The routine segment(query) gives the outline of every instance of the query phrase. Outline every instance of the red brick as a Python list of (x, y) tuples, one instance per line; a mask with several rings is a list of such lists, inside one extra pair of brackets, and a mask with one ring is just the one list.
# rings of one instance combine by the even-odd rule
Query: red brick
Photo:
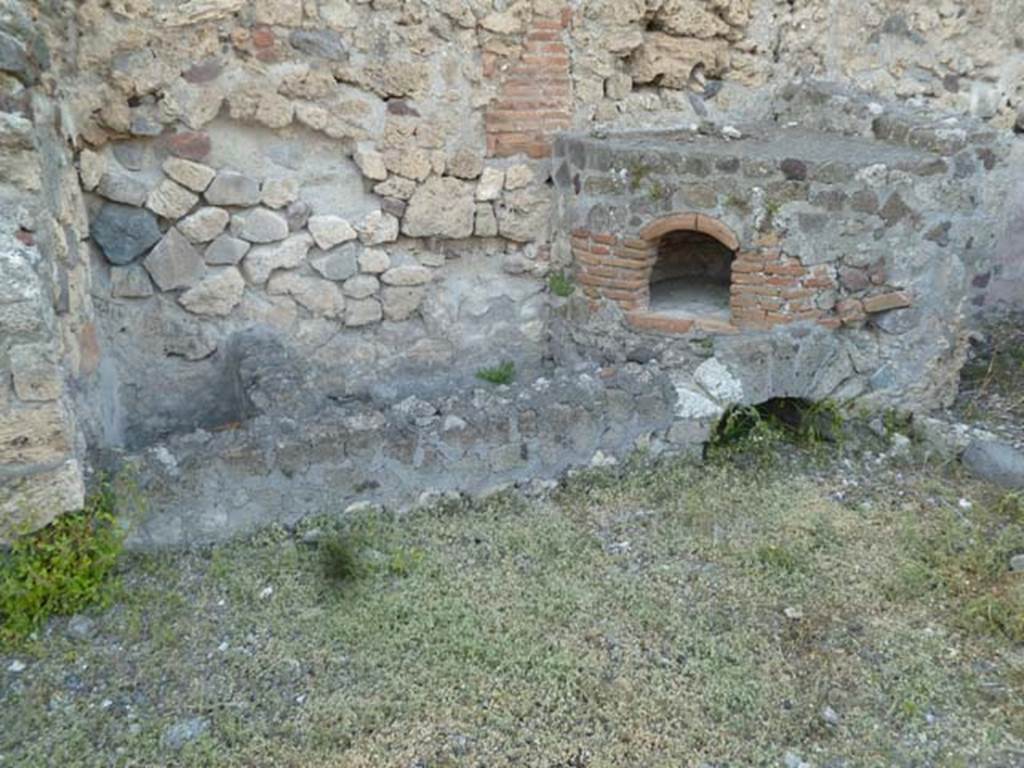
[(630, 312), (626, 317), (628, 324), (635, 328), (666, 333), (682, 334), (691, 331), (694, 325), (694, 320), (690, 318), (684, 318), (659, 315), (648, 312)]

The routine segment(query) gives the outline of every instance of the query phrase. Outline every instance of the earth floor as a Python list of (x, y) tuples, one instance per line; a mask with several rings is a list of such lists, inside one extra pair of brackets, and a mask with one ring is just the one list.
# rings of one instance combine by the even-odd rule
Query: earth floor
[(296, 532), (268, 531), (247, 541), (200, 551), (127, 556), (122, 563), (120, 598), (104, 613), (53, 620), (23, 647), (0, 652), (0, 766), (712, 766), (1024, 766), (1024, 575), (1009, 572), (1009, 558), (1024, 550), (1024, 508), (1020, 498), (968, 480), (955, 466), (927, 466), (879, 441), (875, 448), (798, 447), (764, 437), (698, 465), (675, 462), (581, 473), (546, 500), (506, 496), (408, 513), (400, 518), (373, 510), (341, 520), (327, 516)]

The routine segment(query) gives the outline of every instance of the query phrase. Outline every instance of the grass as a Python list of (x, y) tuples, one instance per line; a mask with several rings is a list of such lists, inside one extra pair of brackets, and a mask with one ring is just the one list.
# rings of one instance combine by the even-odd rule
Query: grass
[(515, 366), (514, 362), (506, 360), (493, 367), (480, 369), (476, 373), (476, 377), (481, 380), (498, 385), (505, 385), (509, 384), (514, 380), (515, 374)]
[(0, 555), (0, 642), (11, 644), (22, 641), (48, 618), (55, 615), (69, 615), (91, 607), (106, 607), (115, 595), (117, 582), (112, 574), (122, 550), (125, 532), (115, 517), (116, 497), (113, 484), (104, 480), (88, 498), (83, 511), (59, 517), (43, 529), (17, 537), (8, 552)]
[[(526, 501), (512, 494), (396, 515), (380, 512), (312, 523), (325, 532), (314, 541), (271, 529), (249, 541), (193, 552), (129, 557), (122, 598), (100, 618), (98, 635), (90, 642), (71, 640), (54, 621), (15, 681), (0, 658), (0, 765), (329, 766), (578, 766), (719, 765), (778, 766), (790, 750), (814, 765), (1014, 765), (1024, 749), (1024, 671), (1016, 642), (1001, 623), (1021, 607), (1003, 560), (1020, 545), (1024, 524), (1015, 503), (949, 472), (920, 467), (913, 477), (869, 463), (853, 484), (836, 466), (812, 470), (799, 452), (792, 459), (741, 470), (730, 460), (701, 467), (679, 462), (578, 473), (548, 501)], [(197, 716), (209, 727), (179, 752), (161, 744), (167, 727)], [(838, 726), (822, 721), (825, 706), (839, 714)], [(975, 600), (995, 596), (1011, 601), (997, 606)]]
[(568, 298), (575, 291), (575, 287), (569, 277), (563, 271), (557, 271), (551, 273), (548, 279), (549, 290), (555, 295), (562, 298)]

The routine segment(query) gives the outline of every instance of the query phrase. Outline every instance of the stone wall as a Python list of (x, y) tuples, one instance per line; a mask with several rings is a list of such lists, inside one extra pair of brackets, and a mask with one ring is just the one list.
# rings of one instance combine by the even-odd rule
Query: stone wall
[[(673, 357), (676, 347), (581, 301), (588, 280), (566, 308), (546, 290), (549, 272), (573, 267), (565, 181), (551, 161), (556, 137), (567, 132), (599, 139), (635, 128), (720, 132), (725, 126), (784, 125), (912, 147), (923, 136), (965, 135), (944, 173), (969, 179), (970, 196), (957, 199), (955, 179), (910, 208), (951, 211), (924, 228), (893, 222), (913, 258), (888, 265), (883, 282), (872, 282), (870, 262), (814, 264), (781, 294), (739, 308), (755, 326), (777, 316), (824, 321), (811, 338), (842, 322), (857, 335), (871, 300), (913, 288), (913, 314), (924, 309), (933, 342), (913, 360), (932, 378), (909, 381), (909, 362), (894, 376), (867, 340), (848, 356), (858, 373), (844, 391), (859, 397), (871, 379), (906, 405), (925, 408), (948, 399), (958, 365), (958, 324), (938, 322), (942, 300), (956, 313), (965, 294), (977, 311), (1020, 302), (1022, 149), (1009, 145), (1022, 101), (1021, 7), (1012, 0), (971, 3), (875, 0), (857, 4), (776, 0), (148, 0), (2, 0), (0, 20), (0, 115), (4, 121), (0, 292), (6, 325), (0, 331), (0, 428), (9, 432), (2, 467), (4, 517), (15, 520), (27, 499), (47, 517), (80, 502), (85, 452), (136, 451), (193, 431), (234, 429), (276, 411), (244, 385), (251, 355), (248, 334), (258, 328), (300, 362), (309, 390), (330, 403), (374, 402), (384, 411), (411, 395), (434, 399), (471, 385), (476, 369), (512, 359), (524, 383), (560, 364), (622, 362), (637, 345)], [(835, 201), (782, 173), (763, 182), (780, 188), (781, 216), (798, 224), (835, 213)], [(672, 198), (647, 205), (661, 214), (714, 210), (755, 251), (752, 237), (719, 206)], [(699, 361), (663, 365), (682, 403)], [(880, 219), (896, 187), (914, 180), (890, 174), (876, 185)], [(578, 221), (590, 243), (632, 232)], [(804, 257), (794, 239), (773, 257), (779, 270)], [(856, 275), (862, 267), (870, 285), (839, 297)], [(790, 329), (779, 329), (781, 359), (792, 354)], [(910, 273), (933, 255), (926, 279)], [(920, 290), (944, 297), (919, 307)], [(806, 390), (820, 397), (832, 391), (822, 383)], [(32, 482), (56, 497), (38, 498)]]

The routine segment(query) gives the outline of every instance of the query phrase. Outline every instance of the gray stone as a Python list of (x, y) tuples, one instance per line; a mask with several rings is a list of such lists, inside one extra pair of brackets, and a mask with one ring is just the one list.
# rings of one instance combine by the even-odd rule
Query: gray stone
[(347, 279), (343, 284), (342, 288), (345, 295), (351, 298), (362, 299), (375, 295), (380, 290), (380, 284), (378, 279), (372, 275), (366, 274), (358, 274)]
[(67, 631), (68, 636), (74, 639), (83, 640), (91, 639), (95, 632), (95, 622), (89, 617), (80, 614), (76, 614), (68, 620)]
[(710, 358), (700, 365), (694, 372), (694, 379), (705, 391), (720, 403), (726, 404), (739, 403), (743, 398), (743, 388), (741, 382), (720, 362), (714, 358)]
[(304, 201), (296, 201), (288, 206), (286, 216), (290, 232), (297, 232), (305, 227), (311, 215), (312, 211), (310, 204)]
[(359, 300), (352, 300), (347, 303), (347, 309), (346, 313), (345, 324), (350, 327), (357, 327), (379, 322), (382, 318), (382, 308), (380, 302), (374, 298), (368, 298)]
[(239, 214), (233, 217), (231, 224), (232, 235), (253, 243), (270, 243), (282, 240), (288, 236), (289, 228), (287, 219), (277, 212), (264, 208), (256, 208), (243, 214)]
[(1009, 563), (1010, 570), (1014, 572), (1024, 572), (1024, 553), (1012, 556)]
[(163, 238), (145, 259), (143, 263), (153, 280), (161, 290), (166, 291), (192, 287), (204, 276), (206, 269), (202, 256), (175, 227), (171, 227)]
[(359, 241), (368, 246), (385, 244), (397, 240), (399, 233), (399, 221), (396, 217), (379, 210), (370, 213), (358, 227)]
[(410, 201), (402, 225), (403, 234), (415, 237), (435, 237), (458, 239), (469, 237), (473, 231), (475, 208), (473, 186), (466, 182), (446, 177), (433, 177), (417, 188)]
[(130, 140), (126, 141), (120, 141), (112, 143), (112, 151), (117, 162), (126, 169), (131, 170), (141, 170), (145, 162), (146, 150), (146, 144), (141, 140)]
[(16, 345), (10, 348), (8, 355), (15, 393), (23, 402), (48, 402), (59, 398), (63, 388), (63, 383), (53, 350), (48, 344), (36, 343)]
[(974, 475), (1000, 486), (1013, 489), (1024, 489), (1024, 453), (1010, 445), (992, 440), (977, 440), (972, 441), (962, 456), (962, 462)]
[(123, 265), (130, 263), (160, 241), (161, 236), (156, 217), (150, 212), (141, 209), (114, 203), (106, 203), (91, 224), (90, 231), (92, 237), (112, 264)]
[(480, 177), (483, 167), (483, 160), (482, 153), (467, 147), (463, 147), (456, 150), (449, 158), (447, 164), (447, 170), (449, 174), (461, 179), (472, 180)]
[(309, 56), (322, 58), (334, 61), (346, 61), (348, 57), (344, 42), (338, 32), (330, 29), (295, 29), (289, 35), (289, 44), (297, 50)]
[(261, 195), (262, 204), (270, 208), (280, 209), (294, 202), (298, 198), (299, 186), (298, 180), (293, 178), (284, 179), (268, 179), (262, 184)]
[(260, 202), (261, 194), (259, 182), (238, 172), (223, 170), (218, 172), (213, 181), (207, 189), (205, 193), (206, 200), (214, 205), (239, 206), (243, 207), (256, 205)]
[(228, 224), (230, 217), (227, 211), (221, 208), (211, 207), (204, 207), (178, 222), (177, 227), (189, 240), (195, 243), (204, 243), (212, 241), (222, 233)]
[(383, 314), (388, 320), (401, 321), (411, 316), (419, 308), (426, 290), (421, 286), (404, 287), (385, 286), (382, 291)]
[(347, 280), (358, 272), (355, 248), (343, 246), (324, 253), (317, 253), (310, 256), (310, 264), (316, 272), (327, 279), (337, 281)]
[(498, 235), (498, 225), (493, 206), (489, 203), (480, 203), (476, 204), (474, 231), (475, 235), (479, 237), (493, 237)]
[(5, 32), (0, 30), (0, 71), (9, 72), (28, 82), (29, 62), (24, 48), (18, 40)]
[(149, 192), (147, 186), (139, 180), (124, 175), (106, 173), (101, 177), (97, 189), (98, 194), (112, 201), (133, 206), (142, 206), (146, 202)]
[(500, 236), (519, 242), (527, 242), (535, 240), (543, 240), (546, 236), (550, 222), (551, 202), (549, 194), (543, 189), (527, 188), (508, 193), (501, 202), (496, 205), (496, 213)]
[(293, 235), (278, 243), (271, 245), (254, 247), (249, 252), (242, 263), (243, 272), (247, 280), (255, 284), (264, 284), (275, 269), (289, 269), (299, 266), (305, 259), (313, 243), (312, 237), (306, 232)]
[(195, 717), (168, 726), (163, 732), (161, 738), (161, 744), (164, 748), (174, 751), (180, 751), (189, 743), (206, 733), (209, 729), (209, 722), (206, 718)]
[(267, 292), (271, 295), (289, 295), (305, 308), (315, 315), (328, 318), (337, 318), (343, 315), (345, 307), (344, 296), (336, 283), (317, 277), (298, 274), (294, 272), (280, 271), (272, 275), (267, 284)]
[(147, 272), (141, 265), (136, 264), (127, 266), (111, 266), (111, 295), (120, 298), (146, 298), (153, 295), (153, 287)]
[(215, 239), (206, 250), (204, 257), (207, 264), (214, 265), (235, 265), (239, 263), (249, 250), (251, 246), (248, 242), (223, 234)]
[(387, 169), (382, 154), (376, 150), (370, 149), (362, 149), (356, 151), (353, 156), (353, 160), (359, 168), (363, 176), (368, 179), (378, 181), (384, 181), (388, 175)]
[(387, 285), (394, 286), (417, 286), (425, 284), (429, 282), (431, 278), (431, 274), (430, 270), (424, 267), (416, 265), (409, 265), (394, 267), (388, 270), (381, 275), (381, 281)]
[(194, 314), (218, 316), (226, 316), (241, 300), (245, 287), (244, 279), (235, 267), (229, 267), (209, 274), (198, 283), (179, 297), (179, 303), (186, 309)]
[(476, 188), (475, 195), (476, 200), (481, 201), (492, 201), (498, 199), (505, 184), (505, 172), (499, 168), (488, 167), (483, 169), (482, 174)]

